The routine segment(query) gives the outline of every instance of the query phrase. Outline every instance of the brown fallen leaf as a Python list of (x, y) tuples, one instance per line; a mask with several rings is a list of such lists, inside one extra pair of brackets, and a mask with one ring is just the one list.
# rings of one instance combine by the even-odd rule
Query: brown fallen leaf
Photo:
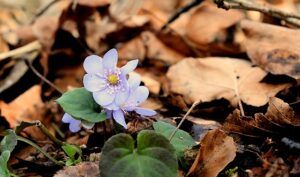
[(199, 49), (204, 50), (210, 52), (236, 52), (240, 50), (237, 44), (230, 44), (227, 42), (230, 35), (228, 29), (232, 27), (244, 18), (244, 14), (240, 11), (236, 10), (232, 10), (228, 11), (219, 8), (214, 4), (210, 2), (206, 1), (201, 5), (193, 12), (188, 20), (188, 22), (185, 27), (186, 37), (191, 41), (196, 44)]
[(109, 8), (110, 15), (116, 20), (119, 22), (128, 20), (128, 18), (129, 18), (138, 13), (138, 12), (141, 8), (143, 4), (143, 1), (130, 0), (124, 1), (116, 0), (112, 0), (111, 4)]
[[(35, 85), (28, 90), (24, 93), (8, 104), (2, 101), (0, 101), (0, 105), (1, 115), (4, 116), (9, 123), (11, 128), (15, 128), (21, 121), (25, 121), (29, 122), (34, 120), (38, 120), (42, 121), (43, 115), (42, 117), (43, 112), (42, 109), (44, 108), (44, 104), (41, 98), (41, 88), (39, 85)], [(24, 130), (27, 134), (31, 136), (35, 139), (43, 140), (45, 137), (39, 130), (37, 127), (29, 127)]]
[(296, 30), (290, 29), (284, 27), (280, 27), (273, 25), (256, 22), (248, 21), (242, 21), (241, 26), (246, 36), (246, 39), (244, 45), (250, 58), (252, 62), (256, 64), (265, 70), (270, 72), (274, 74), (285, 74), (290, 76), (296, 79), (300, 79), (300, 54), (299, 50), (300, 44), (300, 30)]
[(193, 164), (188, 173), (188, 177), (215, 177), (232, 161), (233, 161), (236, 155), (237, 148), (235, 143), (232, 137), (228, 136), (222, 131), (219, 129), (215, 129), (217, 130), (212, 130), (207, 133), (202, 140), (200, 144), (200, 149), (196, 158)]
[(300, 119), (295, 118), (294, 112), (290, 106), (282, 100), (275, 97), (271, 97), (269, 101), (269, 105), (266, 114), (259, 113), (255, 113), (254, 118), (250, 117), (245, 117), (241, 116), (239, 110), (236, 110), (226, 118), (225, 122), (223, 125), (224, 130), (242, 135), (249, 137), (263, 138), (268, 137), (275, 137), (280, 139), (284, 137), (291, 138), (295, 140), (299, 139), (297, 132), (300, 132)]
[(184, 55), (169, 47), (161, 41), (160, 40), (155, 34), (149, 31), (144, 31), (141, 35), (124, 44), (120, 49), (120, 58), (131, 59), (133, 58), (131, 57), (140, 57), (142, 58), (137, 58), (142, 60), (147, 57), (149, 60), (162, 62), (166, 65), (170, 65), (175, 63), (179, 61), (183, 58), (184, 58)]
[(277, 84), (275, 85), (261, 82), (261, 80), (268, 74), (259, 67), (253, 67), (250, 62), (239, 59), (210, 57), (212, 58), (202, 58), (198, 59), (190, 58), (185, 59), (178, 63), (170, 67), (167, 76), (170, 82), (170, 88), (171, 92), (183, 95), (184, 99), (189, 104), (199, 100), (203, 102), (209, 102), (216, 99), (224, 98), (231, 102), (232, 105), (236, 106), (238, 101), (237, 95), (246, 104), (254, 106), (261, 106), (267, 103), (270, 97), (275, 96), (280, 91), (289, 86), (289, 84)]
[(76, 2), (80, 5), (92, 7), (99, 7), (109, 5), (111, 0), (79, 0)]
[(73, 166), (65, 167), (64, 169), (57, 172), (54, 176), (55, 177), (99, 177), (100, 173), (99, 166), (99, 162), (83, 162), (75, 166)]

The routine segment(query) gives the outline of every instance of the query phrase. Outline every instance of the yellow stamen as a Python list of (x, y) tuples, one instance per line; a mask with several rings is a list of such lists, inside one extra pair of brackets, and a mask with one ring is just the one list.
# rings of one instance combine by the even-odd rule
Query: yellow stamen
[(113, 85), (117, 85), (119, 81), (119, 79), (117, 75), (111, 74), (113, 75), (109, 75), (107, 79), (109, 83), (109, 84)]

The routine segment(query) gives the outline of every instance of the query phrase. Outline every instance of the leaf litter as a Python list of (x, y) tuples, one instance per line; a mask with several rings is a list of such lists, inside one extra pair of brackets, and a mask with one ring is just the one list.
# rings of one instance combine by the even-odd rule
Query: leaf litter
[[(275, 16), (241, 10), (225, 10), (211, 1), (201, 2), (196, 6), (179, 15), (165, 30), (161, 29), (173, 15), (193, 2), (192, 0), (161, 0), (127, 1), (112, 0), (44, 1), (36, 0), (29, 3), (2, 0), (0, 4), (0, 95), (1, 131), (7, 123), (13, 130), (19, 123), (40, 120), (54, 137), (68, 143), (80, 145), (82, 152), (82, 162), (74, 166), (62, 167), (53, 163), (39, 151), (19, 142), (10, 154), (9, 172), (22, 176), (99, 176), (100, 172), (106, 175), (112, 173), (106, 163), (99, 166), (99, 159), (94, 161), (90, 157), (93, 153), (101, 154), (105, 143), (117, 132), (130, 134), (129, 142), (135, 142), (141, 131), (155, 130), (162, 134), (165, 143), (192, 103), (200, 101), (180, 127), (171, 144), (174, 149), (166, 145), (170, 156), (177, 152), (179, 168), (170, 163), (171, 174), (175, 176), (175, 166), (182, 176), (267, 176), (296, 176), (300, 174), (299, 140), (299, 102), (300, 98), (299, 83), (299, 51), (298, 28)], [(149, 88), (150, 96), (140, 107), (154, 109), (159, 114), (144, 119), (135, 114), (128, 116), (127, 130), (112, 127), (112, 120), (106, 121), (89, 130), (84, 128), (76, 134), (70, 132), (67, 125), (61, 122), (63, 113), (55, 101), (60, 95), (60, 89), (64, 92), (81, 87), (84, 74), (82, 65), (85, 57), (91, 54), (103, 55), (108, 49), (116, 47), (118, 51), (121, 65), (129, 60), (140, 59), (137, 71), (141, 76), (142, 84)], [(29, 126), (18, 135), (35, 142), (51, 155), (62, 162), (68, 158), (58, 146), (36, 126)], [(255, 2), (290, 13), (298, 13), (299, 1), (267, 1), (261, 0)], [(168, 125), (157, 131), (158, 124)], [(28, 67), (28, 60), (36, 70)], [(24, 46), (28, 46), (27, 50), (18, 50)], [(106, 161), (110, 160), (110, 156), (104, 156)], [(159, 149), (153, 156), (164, 150)], [(34, 41), (36, 46), (28, 45)], [(55, 87), (48, 85), (50, 81)]]

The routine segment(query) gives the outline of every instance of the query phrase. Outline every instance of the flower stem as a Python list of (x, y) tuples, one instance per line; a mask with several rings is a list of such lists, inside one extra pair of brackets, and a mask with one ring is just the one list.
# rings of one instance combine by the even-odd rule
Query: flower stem
[(60, 166), (64, 166), (64, 163), (60, 161), (58, 161), (52, 157), (45, 151), (33, 142), (27, 139), (20, 136), (17, 136), (17, 140), (20, 141), (21, 141), (28, 144), (32, 146), (42, 153), (44, 155), (50, 160), (56, 164)]

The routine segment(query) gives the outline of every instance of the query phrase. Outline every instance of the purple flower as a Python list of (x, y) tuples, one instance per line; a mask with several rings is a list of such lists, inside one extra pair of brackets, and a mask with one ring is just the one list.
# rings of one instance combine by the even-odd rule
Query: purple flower
[(139, 86), (141, 81), (139, 74), (131, 73), (128, 80), (129, 86), (129, 95), (127, 99), (123, 102), (119, 104), (114, 102), (106, 107), (105, 108), (111, 111), (107, 111), (108, 117), (112, 116), (115, 120), (115, 121), (121, 125), (125, 128), (127, 128), (127, 126), (125, 120), (124, 114), (128, 112), (134, 111), (139, 114), (143, 116), (152, 116), (156, 114), (156, 112), (150, 109), (138, 107), (138, 106), (146, 100), (149, 94), (149, 91), (147, 87), (143, 86)]
[(74, 133), (79, 131), (81, 128), (81, 124), (84, 128), (88, 129), (91, 129), (94, 125), (96, 123), (91, 123), (86, 121), (82, 121), (75, 119), (70, 115), (66, 113), (63, 115), (62, 122), (67, 123), (69, 123), (69, 130)]
[(124, 66), (120, 68), (117, 67), (118, 55), (116, 49), (112, 49), (105, 53), (102, 60), (101, 57), (94, 55), (88, 56), (85, 60), (83, 65), (85, 70), (88, 73), (84, 75), (83, 81), (84, 87), (89, 91), (93, 93), (94, 100), (100, 105), (104, 107), (114, 102), (118, 104), (123, 103), (127, 99), (129, 95), (129, 91), (126, 76), (127, 74), (135, 69), (138, 63), (138, 60), (133, 60), (129, 62)]

